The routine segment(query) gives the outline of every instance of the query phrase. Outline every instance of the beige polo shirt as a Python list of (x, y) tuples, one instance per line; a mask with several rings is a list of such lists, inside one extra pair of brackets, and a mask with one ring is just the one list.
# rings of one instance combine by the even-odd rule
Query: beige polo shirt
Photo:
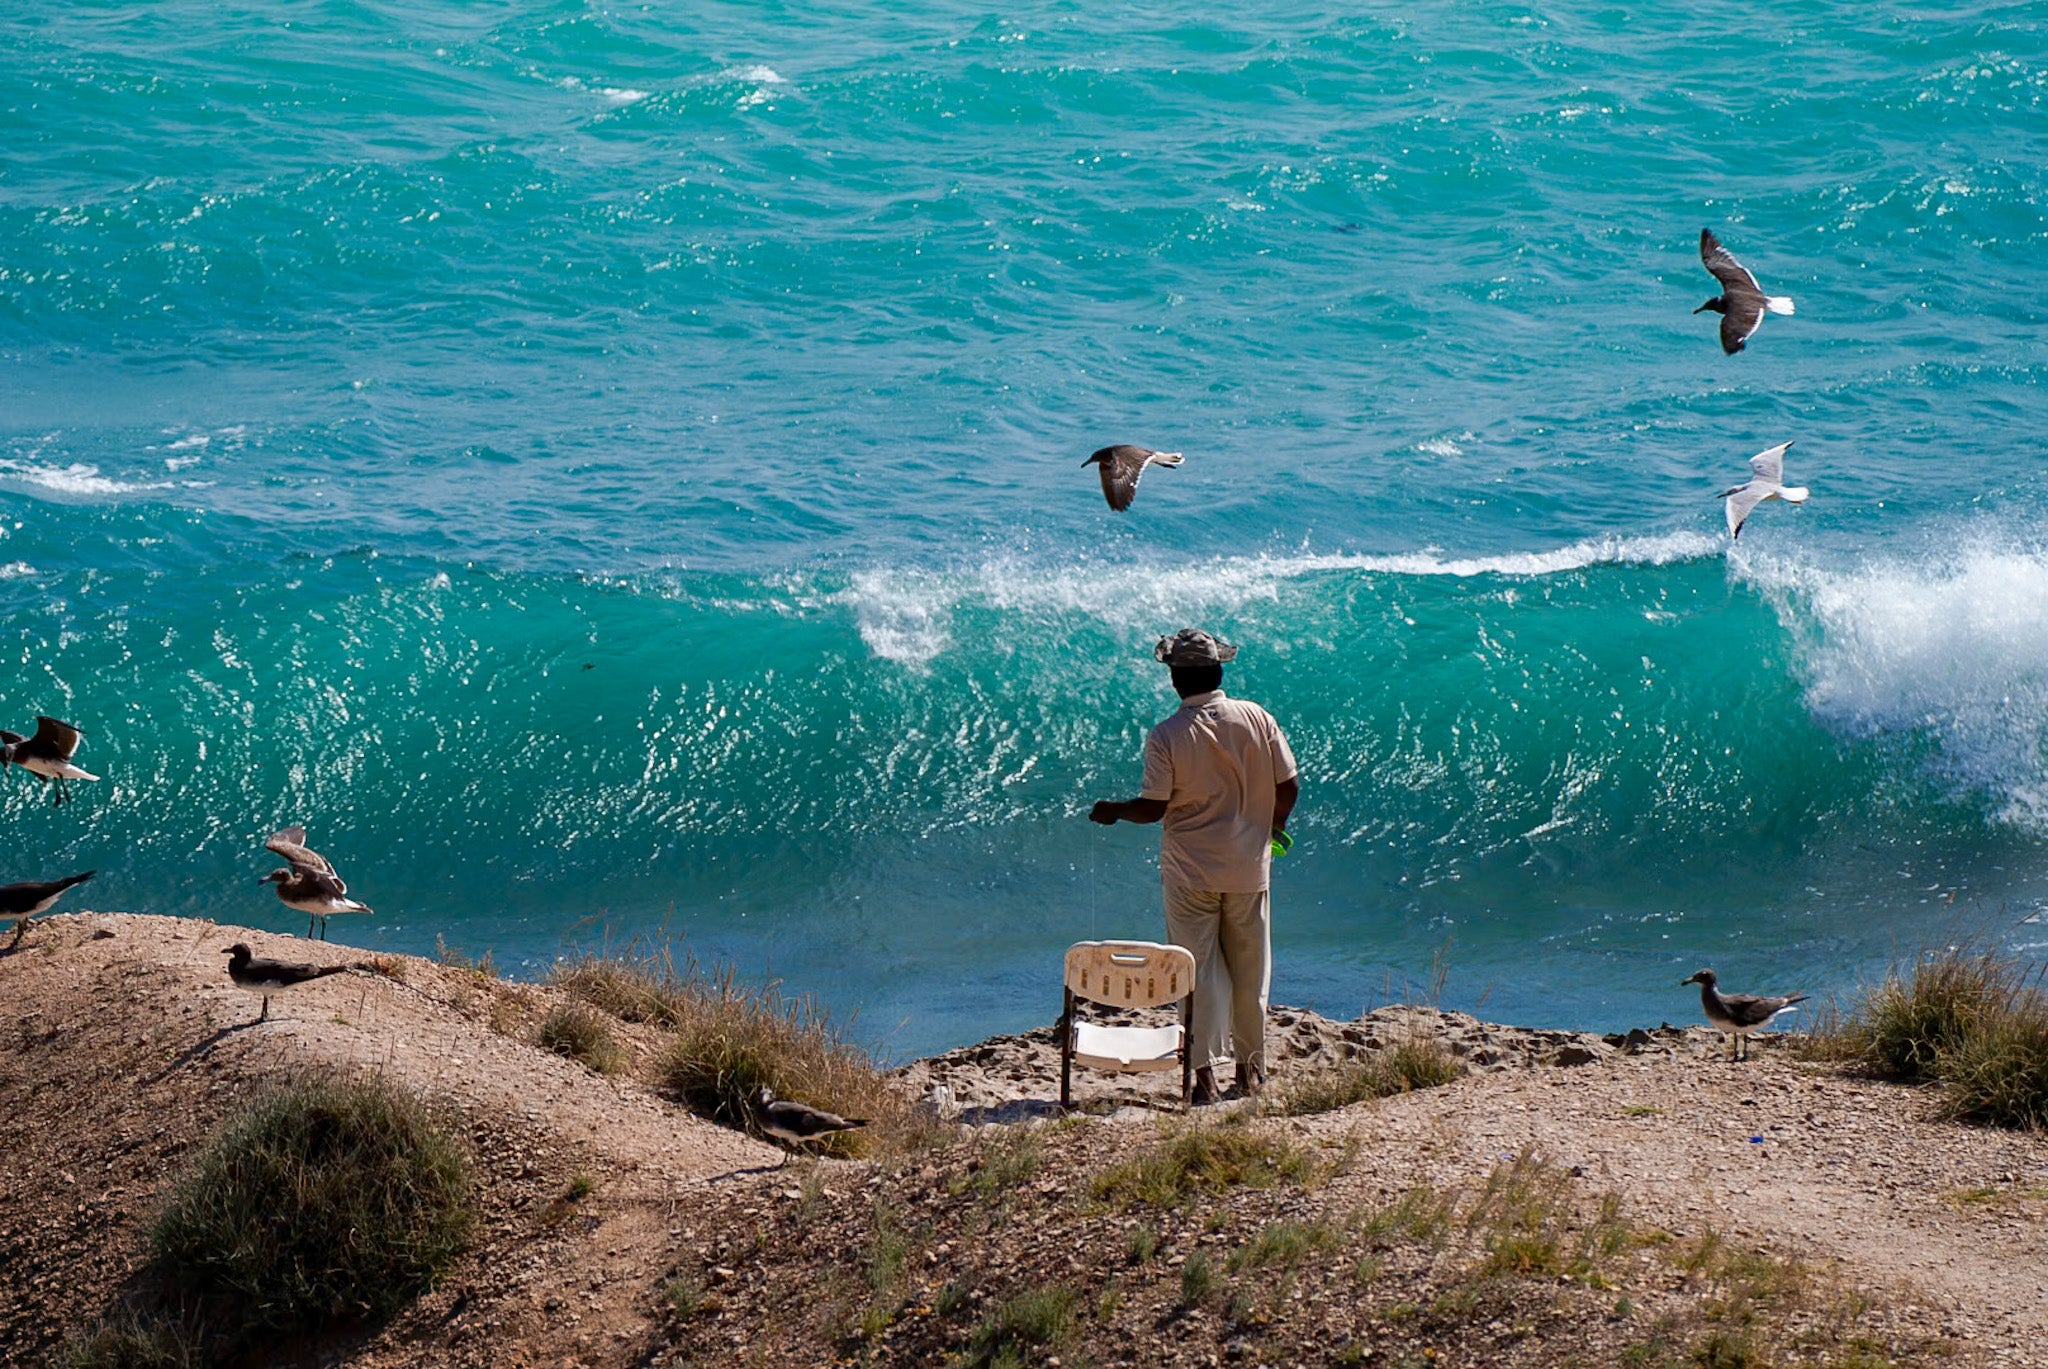
[(1163, 883), (1212, 892), (1247, 893), (1268, 889), (1275, 784), (1297, 777), (1297, 766), (1290, 747), (1273, 717), (1256, 703), (1228, 698), (1221, 689), (1187, 698), (1177, 712), (1151, 729), (1146, 743), (1141, 798), (1168, 801), (1161, 837), (1161, 874)]

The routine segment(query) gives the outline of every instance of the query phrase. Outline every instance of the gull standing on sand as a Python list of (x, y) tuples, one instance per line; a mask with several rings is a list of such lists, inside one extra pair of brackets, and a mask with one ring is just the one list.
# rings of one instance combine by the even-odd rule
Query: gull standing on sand
[[(793, 1150), (811, 1142), (836, 1133), (866, 1127), (868, 1119), (848, 1119), (833, 1113), (792, 1101), (776, 1099), (771, 1088), (765, 1085), (760, 1089), (758, 1118), (760, 1129), (765, 1135), (783, 1142)], [(783, 1163), (787, 1163), (789, 1151), (785, 1151)]]
[(46, 784), (54, 784), (52, 806), (69, 801), (68, 781), (75, 779), (95, 781), (101, 778), (73, 764), (72, 758), (79, 748), (83, 733), (69, 724), (49, 716), (38, 716), (36, 732), (30, 737), (0, 729), (0, 768), (12, 764), (28, 770)]
[(315, 920), (319, 923), (320, 939), (325, 939), (326, 919), (331, 915), (351, 913), (373, 913), (373, 908), (347, 897), (347, 887), (328, 860), (306, 846), (304, 826), (294, 825), (279, 830), (266, 841), (266, 848), (290, 861), (290, 868), (271, 871), (259, 883), (276, 883), (278, 897), (286, 906), (309, 914), (308, 938), (313, 934)]
[(1097, 465), (1104, 495), (1112, 510), (1122, 512), (1130, 507), (1144, 469), (1154, 464), (1172, 468), (1183, 464), (1184, 458), (1180, 452), (1163, 452), (1128, 444), (1119, 444), (1096, 450), (1083, 465)]
[(50, 908), (67, 889), (93, 878), (95, 871), (86, 872), (52, 881), (22, 882), (0, 887), (0, 918), (15, 917), (14, 937), (7, 948), (11, 951), (20, 943), (32, 918)]
[(1784, 455), (1793, 442), (1787, 441), (1749, 458), (1752, 476), (1748, 483), (1723, 491), (1719, 497), (1727, 500), (1725, 511), (1731, 541), (1738, 538), (1747, 517), (1762, 502), (1773, 498), (1797, 505), (1806, 502), (1811, 491), (1805, 487), (1784, 486)]
[(1721, 245), (1710, 230), (1702, 229), (1700, 241), (1700, 253), (1703, 263), (1723, 287), (1723, 295), (1708, 300), (1692, 313), (1711, 311), (1721, 314), (1720, 339), (1725, 353), (1731, 355), (1744, 349), (1747, 341), (1758, 329), (1766, 312), (1788, 315), (1795, 314), (1794, 302), (1788, 297), (1765, 295), (1752, 273)]
[(242, 990), (262, 995), (262, 1009), (256, 1022), (266, 1020), (270, 998), (305, 982), (343, 972), (352, 967), (345, 965), (318, 966), (313, 964), (254, 957), (246, 944), (238, 942), (223, 952), (231, 957), (228, 963), (228, 973), (233, 983)]
[(1765, 1027), (1780, 1014), (1796, 1010), (1797, 1004), (1806, 1000), (1807, 995), (1799, 993), (1778, 997), (1764, 997), (1742, 994), (1723, 994), (1718, 991), (1715, 971), (1703, 968), (1680, 985), (1701, 984), (1702, 1007), (1711, 1025), (1729, 1037), (1734, 1059), (1747, 1059), (1746, 1034)]

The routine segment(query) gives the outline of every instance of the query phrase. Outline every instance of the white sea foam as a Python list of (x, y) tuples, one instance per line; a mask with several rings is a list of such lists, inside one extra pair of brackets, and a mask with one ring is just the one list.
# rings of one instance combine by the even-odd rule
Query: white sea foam
[(786, 84), (785, 79), (772, 68), (764, 64), (750, 64), (727, 69), (721, 73), (720, 80), (759, 85), (773, 85)]
[(1808, 708), (1822, 722), (1853, 736), (1917, 735), (1936, 744), (1939, 767), (1953, 784), (1991, 796), (2000, 820), (2048, 833), (2048, 549), (1979, 540), (1938, 559), (1873, 561), (1851, 569), (1828, 569), (1797, 561), (1745, 556), (1732, 562), (1735, 572), (1769, 597), (1799, 644)]
[(79, 463), (56, 467), (15, 460), (0, 460), (0, 475), (63, 494), (76, 495), (114, 495), (169, 487), (169, 482), (133, 483), (104, 477), (96, 466)]
[(962, 605), (971, 603), (1006, 612), (1051, 619), (1079, 616), (1125, 629), (1150, 628), (1196, 615), (1238, 613), (1255, 604), (1278, 602), (1293, 582), (1316, 575), (1354, 573), (1419, 576), (1532, 578), (1606, 564), (1662, 565), (1719, 554), (1722, 540), (1705, 534), (1680, 532), (1649, 537), (1592, 539), (1547, 551), (1482, 557), (1451, 557), (1434, 550), (1379, 556), (1350, 554), (1241, 557), (1163, 565), (1089, 563), (1057, 569), (1002, 559), (965, 572), (871, 569), (855, 573), (845, 591), (827, 601), (853, 606), (861, 638), (877, 657), (922, 668), (948, 649), (954, 639), (953, 618)]
[(610, 103), (621, 106), (629, 105), (648, 98), (649, 92), (625, 87), (600, 87), (597, 92)]
[(0, 565), (0, 579), (20, 578), (35, 575), (34, 567), (25, 562), (16, 561), (11, 563)]
[(178, 439), (165, 445), (164, 450), (171, 451), (184, 451), (208, 446), (212, 439), (210, 435), (201, 433), (194, 433)]

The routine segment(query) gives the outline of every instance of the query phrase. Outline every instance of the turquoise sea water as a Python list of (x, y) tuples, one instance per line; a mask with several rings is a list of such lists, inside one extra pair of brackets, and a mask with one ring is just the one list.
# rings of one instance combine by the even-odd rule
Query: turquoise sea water
[[(259, 878), (269, 829), (299, 819), (379, 914), (333, 928), (363, 945), (428, 951), (437, 937), (534, 974), (567, 944), (667, 927), (706, 955), (814, 992), (897, 1055), (1049, 1019), (1058, 949), (1081, 936), (1157, 933), (1153, 832), (1086, 824), (1088, 802), (1134, 791), (1143, 729), (1173, 704), (1150, 641), (1193, 622), (1244, 644), (1231, 684), (1280, 716), (1305, 767), (1297, 849), (1277, 874), (1275, 998), (1345, 1014), (1422, 981), (1447, 941), (1447, 1002), (1504, 1019), (1615, 1028), (1697, 1009), (1677, 979), (1710, 962), (1736, 987), (1841, 989), (1971, 917), (2037, 945), (2048, 892), (2048, 490), (2043, 478), (2048, 29), (2028, 5), (1088, 5), (58, 4), (0, 20), (0, 726), (50, 711), (84, 726), (98, 784), (54, 811), (18, 772), (0, 788), (8, 880), (99, 867), (90, 902), (298, 930)], [(1798, 311), (1722, 357), (1695, 241), (1707, 225)], [(1716, 499), (1754, 451), (1787, 439), (1808, 506), (1766, 505), (1731, 550)], [(1186, 450), (1115, 517), (1081, 458), (1110, 440)]]

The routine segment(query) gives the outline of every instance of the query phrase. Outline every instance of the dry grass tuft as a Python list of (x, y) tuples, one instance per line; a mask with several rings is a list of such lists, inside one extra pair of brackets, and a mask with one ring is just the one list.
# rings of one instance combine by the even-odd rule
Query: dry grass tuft
[(597, 1073), (608, 1076), (623, 1072), (630, 1062), (630, 1055), (617, 1040), (604, 1017), (589, 1007), (572, 1003), (555, 1007), (543, 1019), (535, 1032), (535, 1043), (543, 1049), (577, 1061)]
[(1172, 1132), (1137, 1156), (1096, 1175), (1091, 1186), (1095, 1198), (1120, 1206), (1174, 1207), (1204, 1193), (1215, 1194), (1241, 1187), (1262, 1188), (1285, 1184), (1304, 1186), (1318, 1177), (1318, 1163), (1307, 1150), (1294, 1141), (1253, 1127), (1239, 1114), (1217, 1124), (1191, 1126)]
[(846, 1158), (922, 1150), (936, 1144), (942, 1134), (935, 1120), (913, 1108), (866, 1052), (850, 1042), (810, 996), (786, 998), (776, 984), (746, 988), (729, 967), (708, 971), (668, 943), (634, 942), (622, 948), (585, 952), (557, 963), (547, 982), (592, 1008), (625, 1021), (657, 1026), (667, 1035), (651, 1066), (656, 1083), (694, 1112), (735, 1129), (757, 1131), (758, 1094), (765, 1085), (777, 1096), (870, 1122), (868, 1128), (827, 1138), (815, 1146), (823, 1154)]
[(1293, 1116), (1323, 1113), (1368, 1100), (1382, 1098), (1450, 1083), (1464, 1074), (1464, 1066), (1435, 1040), (1408, 1039), (1377, 1051), (1365, 1052), (1337, 1067), (1288, 1078), (1270, 1096), (1265, 1110), (1276, 1115)]
[(1952, 1120), (2025, 1129), (2048, 1126), (2048, 995), (2041, 984), (2048, 966), (2029, 967), (2009, 954), (1952, 947), (1921, 957), (1908, 974), (1892, 973), (1846, 1014), (1834, 1014), (1814, 1034), (1809, 1054), (1854, 1063), (1878, 1077), (1906, 1081), (1935, 1080), (1945, 1085), (1938, 1110)]

